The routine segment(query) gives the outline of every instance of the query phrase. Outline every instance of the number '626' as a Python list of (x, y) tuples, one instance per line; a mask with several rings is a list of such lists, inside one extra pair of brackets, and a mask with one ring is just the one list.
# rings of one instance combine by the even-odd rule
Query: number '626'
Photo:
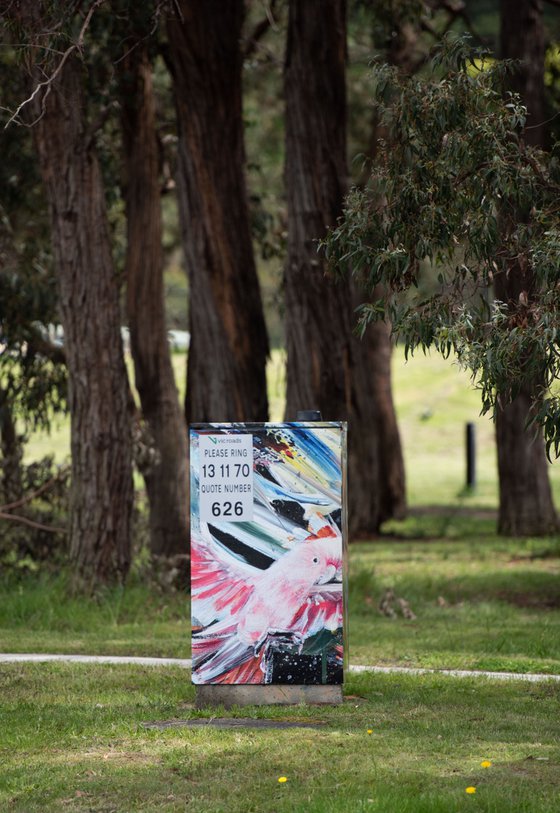
[(243, 512), (243, 505), (241, 501), (237, 501), (233, 503), (229, 501), (222, 502), (214, 501), (211, 507), (212, 515), (216, 517), (223, 516), (225, 517), (230, 516), (241, 516)]

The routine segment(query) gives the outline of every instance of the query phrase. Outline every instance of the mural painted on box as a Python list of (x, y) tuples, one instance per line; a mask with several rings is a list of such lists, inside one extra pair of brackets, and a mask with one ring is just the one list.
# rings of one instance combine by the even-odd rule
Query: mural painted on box
[[(255, 684), (278, 683), (313, 684), (342, 682), (343, 645), (342, 628), (342, 428), (340, 424), (311, 427), (267, 425), (251, 430), (253, 441), (253, 519), (248, 522), (201, 521), (198, 502), (200, 497), (198, 448), (201, 435), (221, 430), (191, 431), (191, 457), (193, 682), (197, 684)], [(248, 430), (240, 427), (237, 431), (246, 434)]]

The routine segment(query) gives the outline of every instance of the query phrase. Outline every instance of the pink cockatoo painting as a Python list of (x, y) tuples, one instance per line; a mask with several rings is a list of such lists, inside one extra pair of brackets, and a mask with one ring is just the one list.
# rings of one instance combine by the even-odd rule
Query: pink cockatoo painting
[(342, 681), (343, 639), (343, 540), (342, 501), (344, 430), (341, 424), (299, 425), (263, 425), (252, 427), (254, 450), (254, 514), (251, 522), (201, 521), (197, 516), (195, 477), (192, 499), (194, 506), (191, 534), (191, 562), (193, 683), (202, 684), (335, 683)]

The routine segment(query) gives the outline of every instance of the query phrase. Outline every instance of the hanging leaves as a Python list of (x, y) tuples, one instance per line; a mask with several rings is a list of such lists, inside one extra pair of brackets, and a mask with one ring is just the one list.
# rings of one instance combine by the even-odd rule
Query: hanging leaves
[[(534, 415), (542, 424), (550, 453), (560, 450), (560, 403), (545, 395), (560, 375), (560, 230), (558, 226), (558, 201), (560, 190), (560, 149), (548, 154), (525, 145), (523, 138), (526, 111), (517, 95), (504, 92), (504, 81), (513, 63), (493, 60), (481, 49), (472, 49), (468, 38), (447, 37), (435, 50), (429, 76), (404, 77), (388, 66), (375, 66), (372, 77), (375, 106), (387, 133), (367, 187), (350, 191), (342, 219), (324, 244), (332, 268), (358, 277), (366, 292), (384, 290), (384, 299), (362, 307), (358, 313), (362, 332), (370, 320), (389, 317), (406, 354), (433, 346), (446, 357), (452, 353), (473, 373), (473, 379), (482, 392), (482, 412), (494, 412), (497, 403), (511, 399), (529, 382), (543, 382), (535, 396)], [(492, 289), (499, 275), (508, 275), (516, 267), (527, 280), (511, 302), (499, 302)]]

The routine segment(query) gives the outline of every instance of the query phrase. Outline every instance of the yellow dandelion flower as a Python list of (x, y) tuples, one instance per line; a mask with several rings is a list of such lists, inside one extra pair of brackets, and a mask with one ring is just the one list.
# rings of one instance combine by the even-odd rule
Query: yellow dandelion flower
[(492, 762), (488, 760), (485, 760), (480, 763), (482, 768), (488, 768), (492, 766)]
[(466, 788), (465, 791), (468, 794), (472, 794), (476, 793), (476, 787), (470, 786)]
[(367, 732), (368, 736), (369, 735), (373, 734), (373, 730), (372, 729), (368, 729)]
[(282, 776), (278, 778), (278, 782), (281, 783), (285, 783), (288, 781), (287, 777), (283, 776)]

